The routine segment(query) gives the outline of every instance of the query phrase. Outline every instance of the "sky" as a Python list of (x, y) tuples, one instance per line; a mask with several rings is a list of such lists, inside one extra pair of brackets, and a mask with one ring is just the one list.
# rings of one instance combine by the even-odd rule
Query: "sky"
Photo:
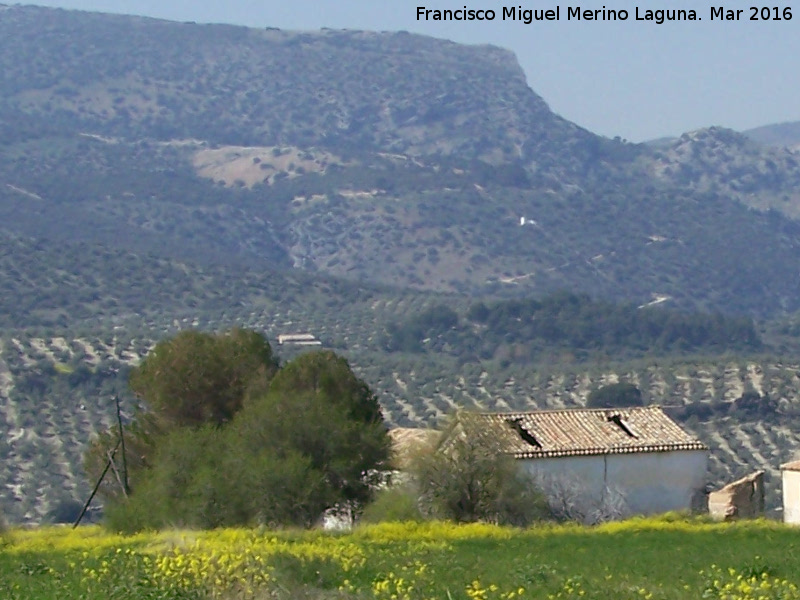
[[(658, 23), (636, 19), (636, 3), (629, 0), (608, 0), (604, 3), (514, 2), (451, 0), (232, 0), (223, 1), (185, 0), (51, 0), (36, 3), (47, 6), (151, 16), (171, 20), (222, 23), (312, 31), (323, 27), (388, 31), (404, 30), (469, 44), (491, 44), (513, 50), (526, 74), (529, 86), (558, 114), (597, 134), (638, 142), (679, 134), (698, 128), (716, 125), (742, 130), (777, 123), (800, 120), (800, 6), (772, 1), (766, 6), (796, 9), (792, 19), (750, 21), (752, 10), (739, 1), (721, 5), (719, 0), (703, 0), (691, 3), (668, 0), (639, 2), (639, 14), (662, 7), (673, 9), (694, 9), (701, 20)], [(447, 22), (417, 20), (417, 7), (432, 9), (493, 9), (497, 15), (493, 21)], [(530, 23), (502, 19), (503, 7), (559, 10), (560, 20)], [(628, 10), (627, 21), (603, 21), (567, 20), (568, 6), (589, 9)], [(739, 21), (711, 19), (711, 7), (741, 10)]]

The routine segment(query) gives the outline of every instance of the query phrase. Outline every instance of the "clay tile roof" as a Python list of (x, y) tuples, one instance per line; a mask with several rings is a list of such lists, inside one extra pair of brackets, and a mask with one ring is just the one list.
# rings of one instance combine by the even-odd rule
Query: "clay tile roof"
[(696, 438), (686, 432), (667, 416), (660, 407), (636, 407), (620, 409), (579, 409), (508, 413), (486, 413), (472, 416), (485, 422), (485, 431), (490, 432), (500, 443), (505, 452), (519, 458), (536, 458), (589, 455), (677, 451), (682, 450), (707, 450), (706, 446)]
[(800, 460), (797, 460), (781, 465), (781, 470), (798, 471), (800, 471)]

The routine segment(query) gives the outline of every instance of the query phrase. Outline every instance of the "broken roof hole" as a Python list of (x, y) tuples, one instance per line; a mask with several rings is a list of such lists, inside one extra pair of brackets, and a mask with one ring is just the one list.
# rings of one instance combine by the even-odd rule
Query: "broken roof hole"
[(531, 445), (541, 449), (542, 447), (541, 443), (527, 429), (523, 427), (521, 418), (516, 418), (508, 421), (509, 425), (515, 430), (522, 440)]
[(612, 422), (616, 425), (627, 435), (634, 438), (638, 438), (638, 434), (637, 436), (630, 427), (628, 423), (623, 419), (622, 415), (618, 414), (612, 414), (607, 417), (608, 422)]

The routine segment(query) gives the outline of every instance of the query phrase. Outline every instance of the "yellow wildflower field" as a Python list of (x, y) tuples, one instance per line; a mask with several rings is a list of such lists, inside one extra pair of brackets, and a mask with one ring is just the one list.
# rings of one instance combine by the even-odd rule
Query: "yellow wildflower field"
[(228, 529), (203, 532), (176, 530), (121, 536), (97, 527), (12, 530), (0, 540), (0, 598), (16, 600), (141, 599), (207, 599), (236, 600), (276, 598), (409, 600), (442, 599), (448, 600), (575, 599), (579, 598), (660, 600), (709, 598), (731, 600), (800, 600), (800, 531), (767, 520), (722, 525), (670, 515), (653, 519), (637, 519), (595, 527), (543, 524), (523, 531), (485, 524), (459, 525), (448, 523), (388, 523), (357, 528), (351, 533), (327, 533), (319, 531), (273, 531), (265, 529)]

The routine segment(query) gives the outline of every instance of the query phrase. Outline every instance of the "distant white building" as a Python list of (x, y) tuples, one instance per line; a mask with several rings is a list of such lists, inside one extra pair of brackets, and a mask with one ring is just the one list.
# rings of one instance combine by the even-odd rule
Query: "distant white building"
[(658, 407), (637, 407), (620, 409), (583, 409), (506, 413), (465, 414), (465, 418), (477, 418), (486, 426), (478, 429), (496, 440), (501, 451), (515, 457), (529, 474), (541, 481), (567, 480), (579, 484), (581, 491), (599, 502), (611, 490), (623, 497), (626, 514), (654, 514), (675, 510), (688, 510), (697, 505), (698, 496), (705, 490), (708, 448), (697, 439), (683, 430)]
[(783, 514), (784, 522), (794, 524), (800, 524), (800, 461), (794, 461), (781, 466), (782, 478)]
[(278, 335), (278, 343), (281, 345), (288, 344), (306, 346), (321, 346), (322, 342), (316, 338), (313, 334), (307, 333), (295, 333), (291, 334), (282, 334)]

